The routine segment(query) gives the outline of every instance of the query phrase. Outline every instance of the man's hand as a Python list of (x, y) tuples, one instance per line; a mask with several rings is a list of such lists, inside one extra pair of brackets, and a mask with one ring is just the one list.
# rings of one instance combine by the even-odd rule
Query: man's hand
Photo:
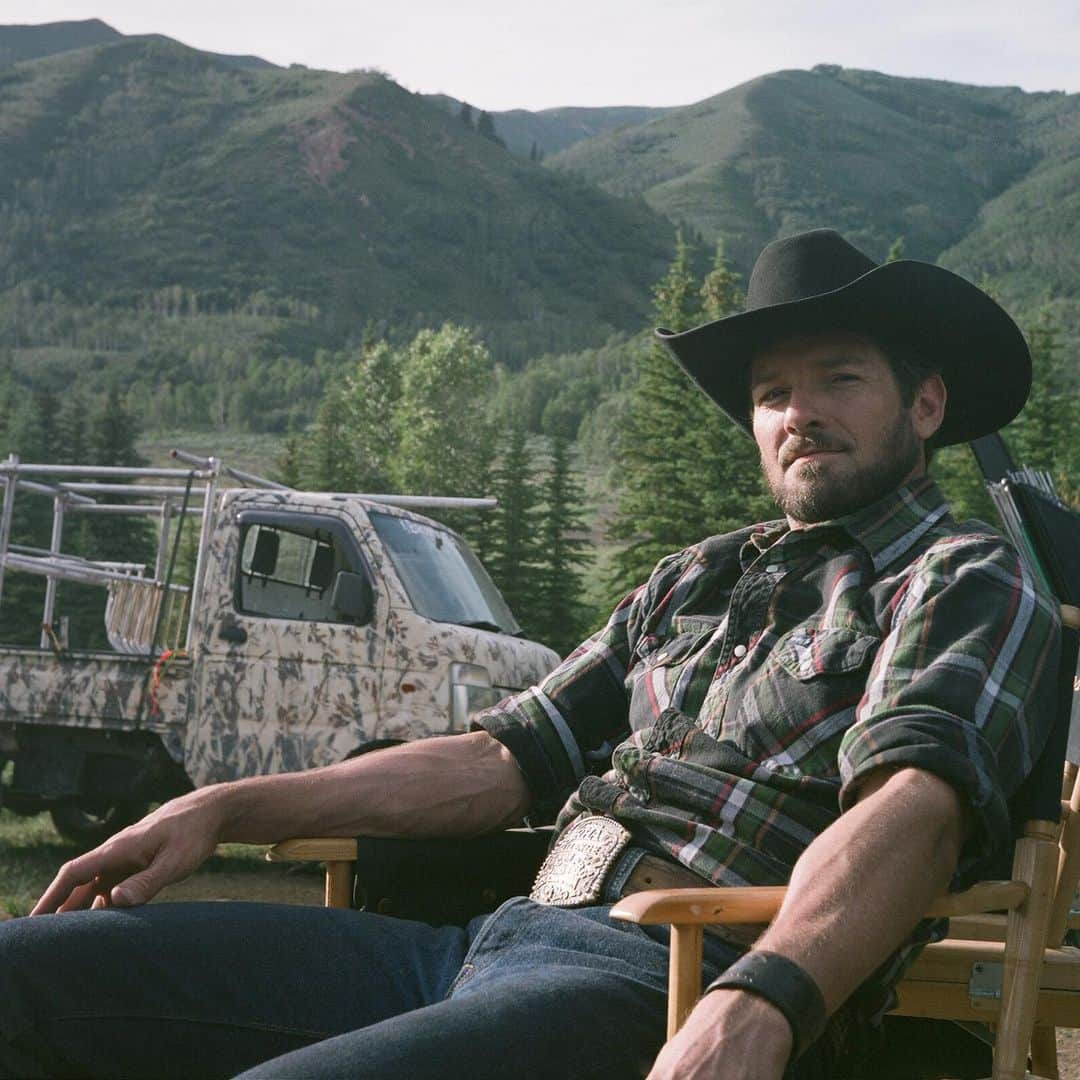
[(734, 989), (712, 991), (700, 1000), (679, 1032), (664, 1046), (648, 1076), (648, 1080), (778, 1080), (782, 1077), (792, 1050), (792, 1038), (790, 1026), (782, 1013), (763, 998)]
[(70, 861), (64, 865), (31, 911), (32, 915), (94, 908), (135, 906), (147, 902), (165, 886), (189, 876), (214, 852), (222, 826), (221, 801), (212, 787), (171, 800), (138, 822), (120, 832), (95, 849)]

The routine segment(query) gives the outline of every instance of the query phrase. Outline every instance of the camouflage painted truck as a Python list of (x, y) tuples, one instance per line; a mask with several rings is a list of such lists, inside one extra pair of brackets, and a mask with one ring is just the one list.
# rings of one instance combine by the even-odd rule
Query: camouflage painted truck
[[(137, 817), (148, 804), (189, 788), (237, 778), (325, 765), (391, 742), (466, 730), (472, 712), (538, 680), (559, 661), (554, 651), (523, 638), (511, 612), (473, 552), (455, 532), (413, 511), (422, 506), (485, 507), (494, 501), (297, 492), (208, 459), (172, 452), (191, 468), (134, 469), (20, 464), (14, 456), (0, 462), (4, 499), (0, 525), (0, 628), (3, 624), (3, 575), (36, 574), (47, 579), (38, 647), (0, 646), (0, 794), (6, 807), (20, 814), (49, 810), (60, 832), (85, 844)], [(61, 552), (65, 518), (83, 514), (153, 515), (159, 548), (154, 566), (79, 558)], [(99, 586), (107, 591), (105, 621), (110, 650), (88, 651), (67, 640), (66, 621), (56, 606), (60, 580)], [(53, 504), (53, 539), (47, 551), (10, 543), (16, 493), (22, 498), (49, 498)], [(198, 527), (197, 555), (190, 584), (179, 584), (176, 568), (186, 521)], [(226, 490), (227, 476), (245, 486)]]

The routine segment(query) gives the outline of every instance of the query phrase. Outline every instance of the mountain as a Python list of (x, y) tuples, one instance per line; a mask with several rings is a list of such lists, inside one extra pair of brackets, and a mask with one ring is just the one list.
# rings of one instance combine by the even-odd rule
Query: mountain
[(26, 60), (30, 60), (86, 47), (109, 43), (120, 39), (123, 35), (99, 19), (63, 22), (34, 25), (18, 25), (0, 26), (0, 67)]
[[(613, 106), (609, 107), (561, 107), (535, 111), (520, 109), (490, 112), (497, 132), (511, 151), (522, 156), (529, 156), (535, 151), (543, 155), (551, 155), (579, 142), (620, 128), (642, 124), (670, 112), (669, 108), (639, 106)], [(440, 94), (427, 97), (457, 116), (465, 103), (457, 98)]]
[[(30, 25), (0, 26), (0, 68), (12, 63), (49, 56), (78, 49), (116, 42), (126, 36), (99, 19)], [(256, 56), (233, 56), (207, 53), (232, 66), (246, 68), (262, 68), (276, 66)], [(150, 35), (149, 38), (165, 41), (173, 40), (160, 35)]]
[(512, 362), (544, 348), (574, 348), (639, 325), (649, 305), (649, 287), (670, 257), (671, 226), (639, 201), (628, 202), (514, 156), (466, 128), (451, 115), (377, 73), (340, 74), (299, 69), (245, 69), (163, 38), (125, 38), (0, 69), (0, 284), (114, 309), (136, 307), (157, 290), (177, 288), (193, 295), (199, 311), (232, 309), (258, 294), (270, 308), (299, 304), (319, 314), (308, 337), (325, 345), (360, 336), (365, 326), (413, 328), (452, 319), (483, 327), (490, 343)]
[(570, 171), (616, 195), (643, 197), (656, 211), (699, 230), (709, 242), (722, 235), (734, 262), (745, 272), (763, 244), (776, 237), (818, 225), (832, 225), (880, 259), (895, 238), (903, 236), (906, 256), (940, 262), (977, 279), (988, 273), (1008, 296), (1030, 304), (1049, 292), (1059, 297), (1080, 298), (1080, 95), (1026, 93), (1015, 87), (979, 87), (821, 65), (810, 71), (779, 71), (641, 124), (579, 142), (546, 161), (551, 168)]

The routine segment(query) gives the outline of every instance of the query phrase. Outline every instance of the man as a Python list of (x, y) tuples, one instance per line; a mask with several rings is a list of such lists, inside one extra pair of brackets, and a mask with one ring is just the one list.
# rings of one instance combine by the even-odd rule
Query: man
[[(1037, 591), (1014, 553), (984, 525), (954, 523), (925, 469), (927, 446), (963, 441), (1003, 425), (1021, 409), (1031, 376), (1028, 353), (1017, 327), (988, 296), (943, 269), (909, 261), (878, 267), (832, 231), (818, 230), (769, 245), (754, 267), (746, 312), (665, 340), (699, 385), (756, 439), (767, 479), (785, 519), (709, 540), (665, 560), (599, 631), (540, 685), (482, 714), (472, 734), (414, 743), (304, 774), (258, 778), (189, 793), (62, 869), (34, 911), (112, 910), (9, 922), (0, 937), (0, 1069), (16, 1075), (225, 1075), (253, 1065), (251, 1076), (441, 1076), (712, 1077), (829, 1076), (844, 1032), (880, 1013), (907, 951), (934, 931), (917, 920), (935, 894), (978, 875), (1008, 842), (1007, 801), (1037, 757), (1047, 732), (1057, 639), (1056, 605)], [(464, 928), (432, 928), (349, 912), (234, 904), (137, 906), (198, 866), (220, 841), (270, 842), (290, 835), (472, 835), (556, 813), (558, 836), (531, 894)], [(791, 880), (781, 914), (753, 945), (725, 932), (706, 937), (708, 989), (679, 1035), (664, 1046), (665, 935), (608, 920), (610, 902), (631, 891), (662, 884), (769, 884)]]

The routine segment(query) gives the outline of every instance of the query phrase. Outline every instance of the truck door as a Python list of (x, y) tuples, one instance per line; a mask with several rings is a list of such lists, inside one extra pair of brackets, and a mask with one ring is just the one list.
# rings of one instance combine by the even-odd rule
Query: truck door
[(388, 601), (353, 532), (342, 519), (324, 512), (240, 509), (224, 549), (214, 561), (203, 587), (208, 609), (201, 619), (195, 659), (195, 708), (187, 738), (185, 761), (188, 774), (196, 786), (253, 775), (310, 768), (340, 760), (376, 736)]

